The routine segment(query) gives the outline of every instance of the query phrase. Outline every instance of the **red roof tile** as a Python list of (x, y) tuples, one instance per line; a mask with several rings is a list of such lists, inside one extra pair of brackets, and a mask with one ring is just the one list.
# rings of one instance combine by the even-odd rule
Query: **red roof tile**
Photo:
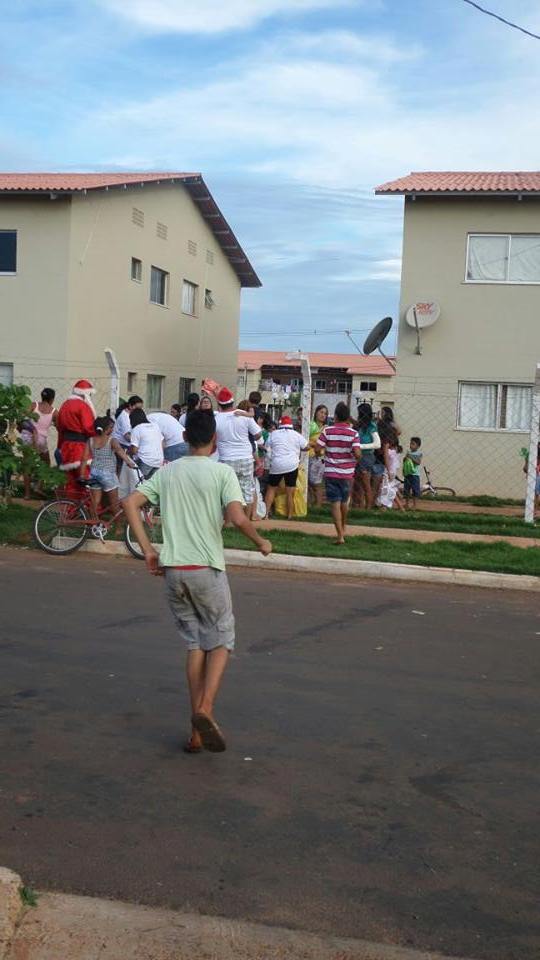
[[(316, 353), (308, 351), (310, 366), (316, 368), (342, 369), (349, 374), (360, 374), (393, 376), (394, 372), (384, 358), (378, 355), (365, 356), (360, 354), (336, 354)], [(263, 366), (280, 367), (300, 367), (300, 361), (295, 359), (286, 359), (286, 353), (279, 351), (240, 350), (238, 354), (238, 369), (258, 370)]]
[(129, 186), (142, 186), (146, 183), (181, 182), (188, 191), (204, 219), (205, 219), (236, 273), (243, 287), (260, 287), (261, 283), (254, 269), (211, 194), (200, 173), (169, 172), (131, 173), (122, 172), (118, 173), (0, 173), (0, 194), (11, 193), (22, 195), (29, 193), (63, 193), (68, 194), (96, 189), (123, 188)]
[(376, 194), (512, 194), (540, 194), (540, 172), (534, 171), (526, 172), (506, 172), (414, 172), (399, 179), (382, 184), (375, 189)]

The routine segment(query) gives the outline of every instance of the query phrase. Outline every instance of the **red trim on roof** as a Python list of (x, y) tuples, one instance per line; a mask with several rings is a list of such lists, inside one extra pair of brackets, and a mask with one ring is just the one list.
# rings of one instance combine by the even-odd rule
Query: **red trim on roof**
[(399, 179), (385, 183), (375, 188), (375, 194), (481, 194), (540, 194), (540, 172), (534, 171), (522, 172), (413, 172)]
[[(378, 355), (365, 356), (360, 354), (328, 354), (308, 352), (309, 359), (311, 368), (322, 370), (323, 368), (343, 370), (345, 374), (354, 374), (394, 376), (394, 372), (384, 358)], [(286, 359), (285, 352), (273, 351), (240, 350), (238, 354), (238, 369), (259, 370), (262, 366), (279, 367), (300, 367), (300, 361), (295, 359)]]
[(69, 194), (91, 190), (117, 188), (123, 189), (133, 185), (143, 187), (148, 183), (155, 184), (180, 182), (187, 190), (212, 231), (237, 275), (242, 287), (261, 287), (261, 282), (247, 256), (211, 194), (200, 173), (171, 172), (132, 173), (0, 173), (0, 193), (13, 193), (21, 195), (29, 193), (60, 193)]

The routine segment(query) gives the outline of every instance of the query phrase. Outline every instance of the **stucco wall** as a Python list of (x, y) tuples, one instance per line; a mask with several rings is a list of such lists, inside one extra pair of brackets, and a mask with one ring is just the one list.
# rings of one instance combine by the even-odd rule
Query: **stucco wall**
[(14, 381), (23, 382), (34, 379), (43, 384), (61, 374), (66, 353), (66, 326), (68, 306), (68, 276), (70, 209), (70, 200), (42, 198), (2, 198), (0, 200), (0, 230), (17, 230), (17, 271), (15, 276), (0, 276), (0, 363), (14, 363)]
[[(525, 432), (461, 430), (457, 426), (458, 381), (532, 383), (536, 363), (540, 357), (540, 285), (465, 283), (467, 238), (468, 233), (540, 233), (540, 205), (539, 201), (491, 198), (479, 199), (447, 199), (425, 198), (405, 202), (403, 265), (398, 346), (398, 373), (395, 384), (396, 410), (406, 434), (417, 433), (424, 439), (425, 455), (438, 481), (456, 487), (460, 493), (478, 493), (522, 497), (524, 488), (519, 450), (528, 440)], [(406, 309), (415, 301), (438, 300), (442, 315), (436, 324), (421, 333), (421, 356), (416, 356), (416, 333), (405, 322)]]
[[(178, 399), (178, 377), (193, 378), (196, 388), (205, 375), (231, 387), (235, 387), (240, 303), (240, 284), (236, 274), (185, 188), (180, 185), (163, 184), (119, 191), (93, 192), (73, 198), (70, 241), (70, 322), (68, 342), (68, 359), (88, 358), (90, 363), (101, 364), (105, 346), (113, 347), (122, 370), (122, 393), (127, 391), (127, 372), (137, 373), (136, 388), (144, 397), (147, 373), (165, 376), (164, 406)], [(150, 274), (152, 265), (169, 272), (168, 306), (161, 306), (150, 302)], [(198, 303), (194, 317), (181, 313), (183, 279), (198, 285)], [(142, 260), (142, 283), (131, 279), (131, 257)], [(144, 213), (144, 228), (131, 222), (133, 207)], [(215, 304), (211, 310), (204, 303), (205, 287), (211, 290)], [(167, 226), (167, 240), (156, 235), (157, 222)], [(197, 245), (196, 257), (188, 253), (188, 240)], [(213, 264), (207, 262), (207, 250), (213, 255)]]

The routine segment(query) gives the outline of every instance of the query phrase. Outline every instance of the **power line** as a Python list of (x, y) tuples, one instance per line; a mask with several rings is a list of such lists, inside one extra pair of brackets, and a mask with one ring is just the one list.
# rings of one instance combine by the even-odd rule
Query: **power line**
[(540, 35), (530, 31), (523, 27), (483, 7), (474, 0), (462, 0), (466, 3), (476, 9), (480, 12), (499, 21), (505, 25), (517, 30), (528, 36), (529, 36), (540, 41)]

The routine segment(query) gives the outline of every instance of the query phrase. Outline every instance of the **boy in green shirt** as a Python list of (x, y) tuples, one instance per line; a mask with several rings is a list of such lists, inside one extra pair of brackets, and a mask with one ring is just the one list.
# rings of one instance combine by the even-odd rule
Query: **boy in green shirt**
[[(253, 523), (247, 518), (238, 479), (230, 467), (209, 458), (216, 448), (214, 416), (197, 409), (188, 415), (184, 436), (189, 446), (189, 455), (164, 467), (143, 483), (123, 503), (126, 516), (144, 553), (147, 568), (152, 575), (165, 575), (168, 602), (187, 647), (187, 672), (192, 710), (192, 734), (185, 748), (186, 752), (198, 754), (203, 748), (216, 752), (226, 750), (225, 740), (213, 716), (214, 704), (234, 642), (234, 620), (230, 590), (226, 574), (222, 536), (223, 521), (231, 523), (256, 545), (265, 557), (272, 552), (272, 544), (259, 535)], [(164, 542), (159, 555), (152, 545), (145, 531), (140, 510), (146, 502), (160, 505)]]

